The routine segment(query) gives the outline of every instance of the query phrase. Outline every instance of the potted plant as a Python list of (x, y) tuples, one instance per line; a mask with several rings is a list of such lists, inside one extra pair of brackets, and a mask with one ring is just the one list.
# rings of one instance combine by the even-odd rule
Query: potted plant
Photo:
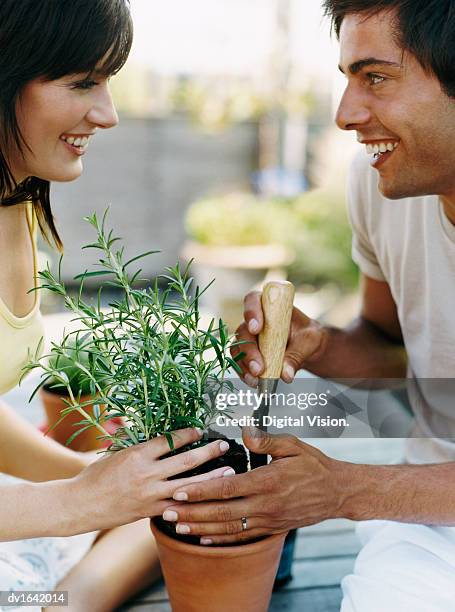
[[(46, 382), (40, 389), (40, 396), (47, 419), (47, 425), (43, 426), (42, 430), (53, 439), (77, 451), (88, 451), (105, 447), (105, 442), (99, 439), (99, 432), (88, 423), (82, 423), (80, 412), (74, 411), (66, 386), (61, 382), (60, 377), (50, 375)], [(86, 368), (88, 364), (88, 353), (82, 349), (70, 338), (65, 344), (64, 352), (52, 355), (49, 360), (50, 369), (57, 371), (66, 379), (72, 393), (85, 408), (88, 413), (99, 416), (100, 409), (96, 395), (92, 395), (90, 381), (85, 374), (78, 367), (74, 366), (74, 362), (78, 362)]]
[[(97, 241), (87, 247), (101, 251), (97, 269), (77, 276), (80, 284), (76, 297), (70, 296), (58, 273), (56, 278), (49, 268), (39, 273), (41, 287), (60, 295), (79, 323), (78, 328), (65, 336), (60, 343), (52, 343), (51, 359), (39, 356), (40, 347), (25, 369), (42, 368), (41, 388), (52, 377), (68, 391), (67, 410), (81, 415), (81, 426), (95, 428), (101, 440), (109, 442), (106, 452), (114, 452), (161, 435), (166, 436), (173, 453), (171, 431), (194, 426), (207, 430), (216, 413), (216, 394), (232, 384), (225, 377), (230, 368), (239, 371), (238, 363), (228, 354), (234, 338), (229, 336), (222, 320), (213, 320), (204, 328), (201, 323), (200, 297), (207, 289), (191, 291), (193, 282), (189, 275), (189, 264), (183, 271), (178, 263), (162, 276), (168, 285), (161, 291), (158, 282), (144, 288), (137, 287), (140, 271), (130, 274), (128, 270), (132, 263), (152, 253), (144, 253), (125, 262), (123, 250), (113, 246), (119, 239), (105, 229), (106, 214), (101, 222), (94, 215), (85, 219), (97, 230)], [(221, 612), (234, 609), (246, 609), (250, 612), (264, 612), (267, 608), (285, 534), (272, 536), (236, 547), (204, 547), (178, 534), (157, 518), (152, 522), (172, 606), (175, 611), (211, 609)], [(237, 472), (248, 471), (248, 460), (245, 448), (231, 439), (229, 451), (222, 457), (203, 466), (204, 472), (223, 465), (232, 466)], [(86, 402), (81, 394), (75, 395), (66, 372), (61, 367), (61, 357), (77, 370), (88, 384), (92, 398)], [(82, 298), (84, 279), (94, 277), (110, 277), (101, 285), (96, 303), (90, 303)], [(111, 302), (108, 310), (101, 308), (101, 293), (104, 285), (120, 290), (120, 297)], [(124, 422), (113, 434), (108, 431), (104, 424), (121, 416)], [(90, 413), (86, 408), (93, 403), (93, 396), (97, 397), (99, 409)], [(88, 357), (85, 361), (79, 358), (82, 353)], [(198, 444), (208, 442), (208, 436)]]

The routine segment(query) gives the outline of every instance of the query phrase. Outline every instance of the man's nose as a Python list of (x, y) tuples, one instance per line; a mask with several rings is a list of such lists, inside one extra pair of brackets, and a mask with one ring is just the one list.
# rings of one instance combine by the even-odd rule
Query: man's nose
[(113, 102), (109, 87), (106, 83), (105, 87), (100, 87), (98, 91), (98, 95), (92, 107), (87, 115), (87, 120), (91, 123), (103, 129), (106, 129), (114, 127), (118, 124), (119, 118)]
[(355, 130), (358, 126), (367, 124), (371, 119), (371, 112), (363, 96), (355, 89), (348, 85), (345, 90), (339, 105), (336, 115), (335, 121), (339, 128), (345, 130)]

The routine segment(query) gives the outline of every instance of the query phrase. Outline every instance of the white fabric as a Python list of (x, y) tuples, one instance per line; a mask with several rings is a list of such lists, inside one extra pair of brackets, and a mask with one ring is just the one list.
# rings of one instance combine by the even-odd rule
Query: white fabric
[(455, 443), (435, 437), (455, 438), (455, 407), (452, 393), (436, 396), (430, 382), (422, 383), (422, 379), (441, 378), (455, 378), (455, 227), (448, 221), (438, 196), (431, 196), (390, 200), (382, 196), (378, 190), (378, 173), (370, 166), (368, 156), (362, 152), (355, 160), (351, 169), (348, 187), (349, 214), (353, 230), (353, 258), (364, 274), (374, 279), (388, 282), (395, 301), (409, 359), (409, 376), (412, 380), (409, 391), (410, 400), (416, 419), (414, 435), (427, 438), (411, 438), (407, 445), (406, 459), (412, 463), (455, 461)]
[(354, 573), (342, 579), (342, 587), (344, 596), (340, 612), (452, 612), (455, 608), (455, 528), (405, 524), (386, 521), (368, 521), (358, 525), (357, 532), (364, 546), (356, 559)]
[[(349, 212), (353, 231), (353, 258), (366, 276), (388, 283), (397, 308), (409, 361), (409, 397), (415, 417), (414, 437), (407, 441), (406, 460), (411, 463), (423, 463), (455, 461), (455, 444), (438, 436), (455, 438), (455, 409), (453, 393), (441, 393), (441, 382), (428, 379), (450, 379), (455, 377), (455, 227), (449, 222), (437, 195), (391, 201), (383, 197), (378, 190), (378, 173), (370, 166), (367, 154), (363, 153), (356, 158), (351, 170), (348, 189)], [(363, 545), (355, 563), (354, 572), (342, 580), (343, 598), (341, 612), (450, 612), (455, 609), (455, 528), (405, 524), (386, 521), (369, 521), (358, 525), (357, 532)]]
[[(81, 559), (85, 556), (92, 546), (98, 532), (84, 534), (68, 537), (52, 537), (28, 539), (9, 542), (0, 542), (0, 590), (7, 591), (16, 591), (31, 590), (35, 591), (50, 590), (55, 590), (56, 586)], [(0, 610), (10, 611), (39, 612), (41, 607), (6, 607), (0, 606)], [(11, 484), (20, 480), (0, 472), (0, 484)]]

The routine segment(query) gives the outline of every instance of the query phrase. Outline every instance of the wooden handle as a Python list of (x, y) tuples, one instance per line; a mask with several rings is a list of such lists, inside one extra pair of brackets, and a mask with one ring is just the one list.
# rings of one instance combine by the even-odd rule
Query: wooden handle
[(265, 363), (265, 370), (260, 378), (275, 379), (280, 379), (284, 355), (288, 339), (295, 292), (295, 288), (292, 283), (285, 281), (273, 281), (268, 283), (264, 286), (261, 299), (264, 318), (264, 325), (262, 330), (259, 335), (259, 348)]

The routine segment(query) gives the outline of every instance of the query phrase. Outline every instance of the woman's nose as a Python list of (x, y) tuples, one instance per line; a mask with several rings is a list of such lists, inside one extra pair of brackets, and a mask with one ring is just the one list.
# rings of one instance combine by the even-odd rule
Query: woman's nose
[(114, 127), (118, 124), (119, 118), (107, 83), (105, 87), (99, 88), (97, 97), (86, 118), (91, 123), (103, 129), (108, 129)]
[(348, 85), (346, 88), (339, 105), (336, 115), (335, 121), (339, 128), (345, 130), (355, 130), (358, 126), (367, 124), (371, 119), (371, 112), (363, 96), (353, 88)]

